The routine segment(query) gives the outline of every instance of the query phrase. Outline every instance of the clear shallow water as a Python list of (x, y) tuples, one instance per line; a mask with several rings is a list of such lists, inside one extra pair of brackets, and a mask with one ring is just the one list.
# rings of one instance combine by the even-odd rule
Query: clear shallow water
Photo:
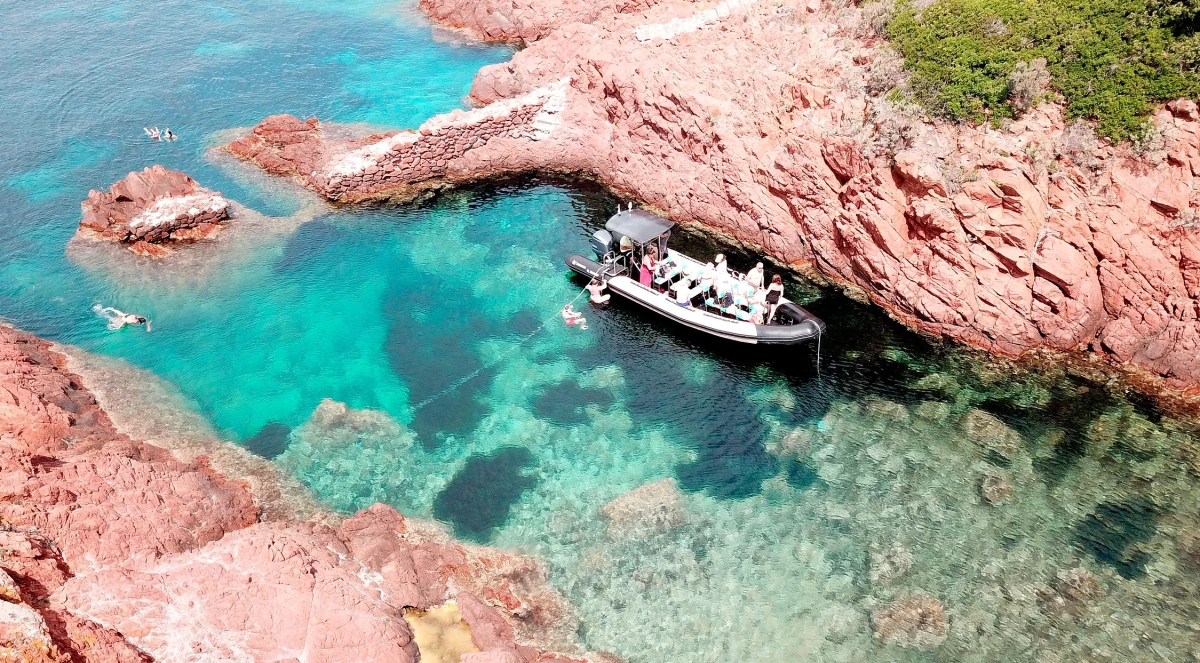
[[(479, 65), (505, 60), (510, 51), (436, 39), (411, 4), (264, 2), (251, 9), (214, 4), (130, 3), (13, 8), (0, 28), (10, 48), (0, 86), (0, 316), (30, 331), (152, 371), (224, 436), (274, 460), (334, 508), (349, 511), (383, 500), (412, 515), (443, 518), (463, 537), (532, 552), (551, 564), (554, 581), (579, 611), (585, 644), (639, 661), (1193, 660), (1199, 655), (1197, 581), (1197, 440), (1193, 426), (1166, 418), (1145, 400), (1056, 371), (1027, 374), (927, 344), (870, 310), (797, 282), (789, 290), (830, 323), (819, 380), (810, 348), (754, 350), (707, 342), (620, 306), (589, 314), (586, 333), (553, 324), (556, 311), (579, 292), (560, 261), (614, 210), (614, 201), (588, 188), (528, 179), (472, 188), (404, 209), (334, 212), (300, 193), (204, 153), (217, 133), (280, 112), (407, 127), (458, 105)], [(68, 246), (85, 192), (155, 162), (181, 169), (269, 218), (248, 214), (221, 241), (156, 264), (94, 246)], [(930, 652), (882, 645), (870, 636), (869, 616), (874, 608), (921, 590), (944, 600), (950, 623), (947, 642)], [(663, 478), (677, 482), (681, 507), (676, 527), (633, 536), (609, 532), (600, 507), (627, 491)], [(1056, 573), (1081, 565), (1095, 573), (1105, 594), (1084, 605), (1055, 606)], [(896, 545), (912, 554), (911, 569), (891, 584), (871, 578), (868, 553)], [(155, 330), (109, 332), (90, 309), (97, 302), (146, 314)], [(981, 501), (980, 480), (1001, 471), (1011, 479), (1014, 496), (998, 507)], [(184, 140), (167, 146), (142, 139), (143, 124), (170, 125)], [(699, 256), (720, 249), (685, 236), (680, 246)], [(476, 376), (445, 396), (416, 407), (468, 375)]]

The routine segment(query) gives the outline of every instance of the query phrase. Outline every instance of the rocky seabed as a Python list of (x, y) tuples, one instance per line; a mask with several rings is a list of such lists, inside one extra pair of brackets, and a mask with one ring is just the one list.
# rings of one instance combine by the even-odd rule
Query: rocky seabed
[(385, 661), (396, 663), (421, 659), (409, 614), (452, 603), (461, 615), (460, 629), (470, 631), (470, 652), (462, 660), (477, 663), (596, 660), (604, 656), (548, 654), (537, 646), (540, 640), (575, 649), (573, 612), (547, 583), (544, 569), (533, 560), (487, 548), (459, 544), (436, 527), (405, 519), (391, 507), (376, 505), (342, 521), (324, 514), (308, 521), (265, 518), (246, 482), (217, 474), (201, 454), (184, 463), (165, 449), (119, 434), (79, 376), (66, 372), (65, 359), (36, 337), (0, 325), (0, 658), (27, 661)]

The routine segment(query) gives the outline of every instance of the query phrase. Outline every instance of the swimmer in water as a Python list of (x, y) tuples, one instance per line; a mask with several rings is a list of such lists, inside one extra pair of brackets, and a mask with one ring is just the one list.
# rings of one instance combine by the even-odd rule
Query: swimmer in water
[(146, 331), (150, 331), (150, 322), (143, 316), (123, 312), (117, 309), (110, 307), (102, 307), (98, 304), (93, 306), (93, 311), (99, 316), (108, 319), (107, 327), (111, 330), (118, 330), (127, 325), (133, 325), (146, 324)]
[(161, 135), (159, 130), (157, 127), (151, 128), (144, 127), (144, 131), (152, 140), (157, 141), (161, 140)]
[(582, 329), (586, 330), (586, 320), (582, 314), (574, 310), (572, 304), (567, 304), (562, 311), (562, 316), (567, 326), (573, 326), (578, 325)]
[(171, 141), (177, 140), (178, 136), (173, 133), (168, 126), (163, 132), (163, 136), (164, 140)]

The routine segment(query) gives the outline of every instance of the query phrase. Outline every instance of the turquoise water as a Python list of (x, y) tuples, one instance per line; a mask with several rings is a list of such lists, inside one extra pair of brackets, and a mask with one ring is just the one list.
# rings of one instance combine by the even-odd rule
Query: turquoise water
[[(0, 317), (33, 332), (153, 373), (221, 436), (268, 458), (309, 486), (328, 507), (347, 512), (384, 500), (410, 515), (442, 519), (460, 537), (535, 554), (549, 564), (553, 582), (577, 609), (582, 643), (637, 661), (1196, 660), (1200, 655), (1200, 540), (1199, 444), (1193, 424), (1164, 415), (1145, 397), (1059, 369), (1021, 370), (921, 340), (870, 309), (792, 278), (788, 292), (830, 323), (818, 376), (812, 347), (756, 350), (708, 342), (619, 305), (588, 313), (588, 331), (556, 325), (557, 310), (580, 293), (562, 263), (615, 208), (616, 201), (589, 186), (527, 178), (474, 187), (399, 209), (334, 211), (306, 194), (208, 152), (234, 129), (281, 111), (339, 122), (408, 127), (460, 105), (476, 69), (512, 53), (435, 34), (411, 3), (266, 1), (247, 7), (210, 3), (102, 3), (12, 7), (0, 29), (8, 48), (0, 68)], [(154, 263), (108, 247), (71, 241), (86, 192), (155, 162), (183, 170), (249, 208), (220, 239)], [(942, 599), (949, 620), (944, 644), (925, 652), (872, 638), (872, 611), (920, 591)], [(666, 480), (665, 525), (652, 514), (604, 516), (603, 505), (638, 486)], [(1094, 573), (1103, 595), (1064, 603), (1059, 573), (1081, 566)], [(90, 309), (95, 302), (147, 315), (154, 329), (109, 331)], [(999, 475), (1011, 483), (1012, 495), (995, 507), (981, 498), (980, 481)], [(699, 257), (723, 249), (743, 268), (751, 257), (685, 234), (679, 245)], [(904, 570), (882, 578), (870, 554), (898, 547)], [(183, 139), (169, 146), (144, 139), (144, 125), (170, 126)]]

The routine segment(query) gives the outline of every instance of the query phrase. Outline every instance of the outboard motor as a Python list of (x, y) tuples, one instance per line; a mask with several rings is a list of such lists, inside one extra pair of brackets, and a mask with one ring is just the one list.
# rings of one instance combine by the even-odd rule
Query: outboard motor
[(590, 239), (590, 245), (598, 259), (602, 259), (612, 251), (613, 238), (610, 232), (604, 229), (600, 229), (595, 232)]

